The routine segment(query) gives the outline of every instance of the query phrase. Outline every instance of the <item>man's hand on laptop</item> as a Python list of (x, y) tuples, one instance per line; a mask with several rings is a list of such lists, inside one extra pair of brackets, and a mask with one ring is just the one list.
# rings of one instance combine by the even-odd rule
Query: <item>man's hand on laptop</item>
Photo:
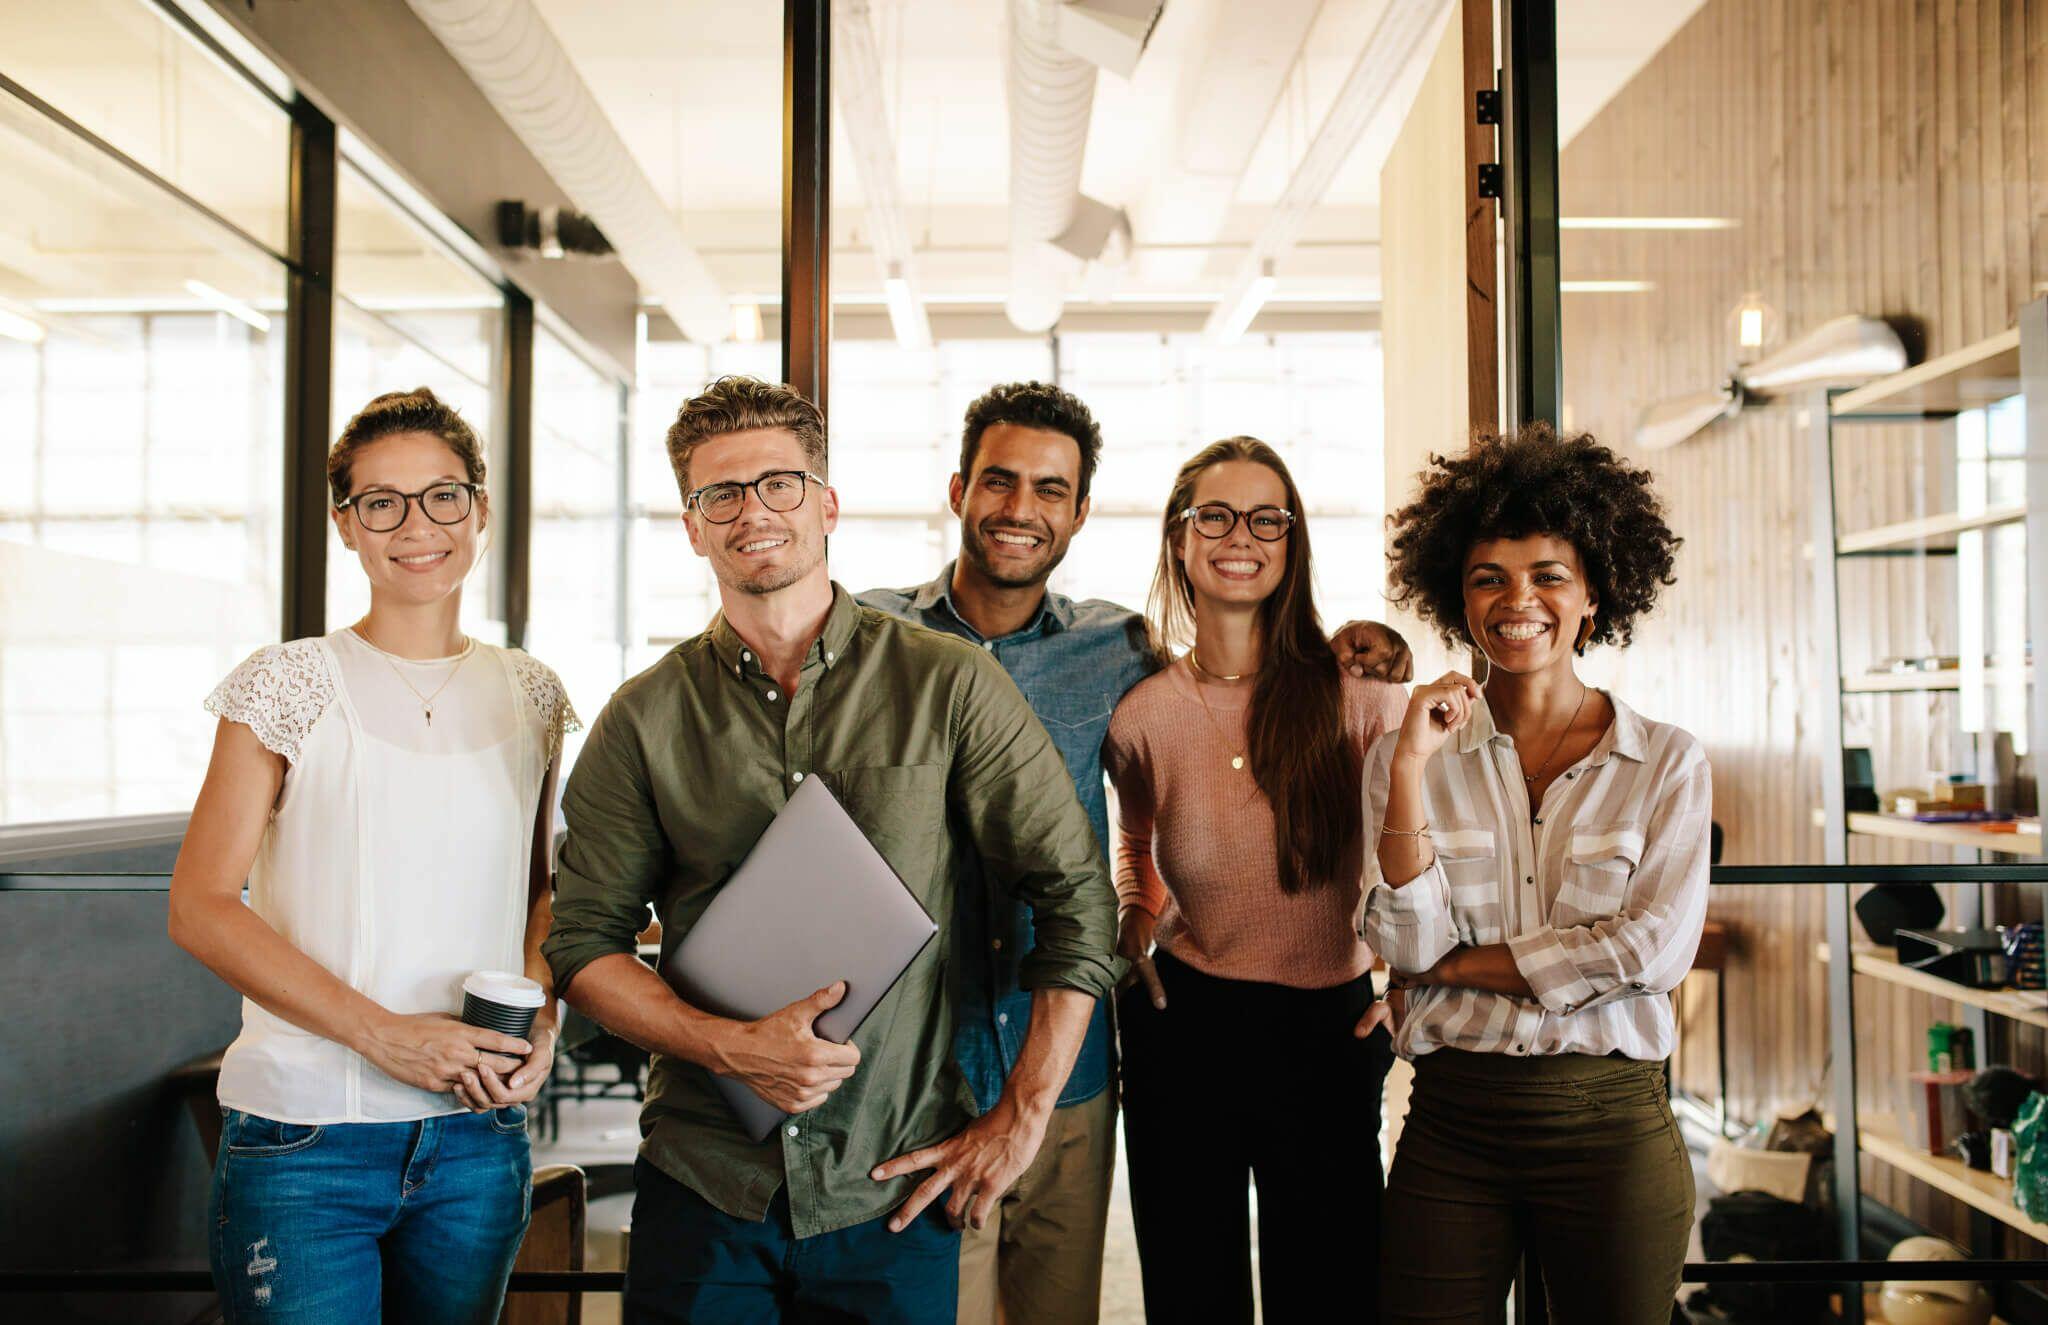
[(860, 1061), (859, 1048), (817, 1037), (811, 1029), (816, 1018), (842, 1001), (847, 988), (842, 980), (757, 1021), (734, 1023), (737, 1028), (720, 1046), (719, 1073), (741, 1081), (768, 1103), (786, 1113), (795, 1114), (814, 1109), (853, 1074)]
[(931, 1203), (950, 1191), (945, 1210), (954, 1227), (983, 1228), (995, 1207), (1034, 1159), (1044, 1138), (1046, 1119), (1017, 1108), (1006, 1093), (988, 1113), (976, 1119), (952, 1138), (893, 1159), (875, 1168), (870, 1175), (878, 1182), (926, 1169), (932, 1171), (890, 1218), (887, 1226), (893, 1234), (909, 1226)]

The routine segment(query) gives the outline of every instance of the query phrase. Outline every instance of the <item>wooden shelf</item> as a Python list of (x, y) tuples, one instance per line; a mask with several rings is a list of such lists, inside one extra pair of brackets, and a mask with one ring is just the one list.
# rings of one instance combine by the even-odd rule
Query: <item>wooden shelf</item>
[[(1882, 693), (1938, 691), (1956, 691), (1962, 688), (1963, 673), (1959, 668), (1932, 671), (1876, 672), (1844, 677), (1842, 683), (1843, 693)], [(1982, 674), (1985, 685), (2002, 684), (2013, 675), (2009, 669), (1985, 668)], [(2033, 679), (2032, 668), (2026, 668), (2019, 674), (2024, 683), (2031, 684)]]
[(2041, 1242), (2048, 1243), (2048, 1225), (2031, 1220), (2012, 1203), (2012, 1182), (1987, 1172), (1975, 1171), (1957, 1159), (1931, 1155), (1903, 1141), (1891, 1116), (1883, 1114), (1859, 1115), (1858, 1128), (1861, 1151)]
[(1838, 419), (1918, 413), (1952, 413), (1983, 406), (2020, 392), (2019, 330), (2016, 326), (1987, 339), (1872, 382), (1834, 398), (1832, 412)]
[[(2048, 1029), (2048, 991), (2028, 991), (1975, 988), (1900, 965), (1892, 949), (1858, 945), (1852, 955), (1852, 969), (1859, 974), (1961, 1004), (1976, 1007), (2008, 1019)], [(1816, 954), (1824, 964), (1832, 957), (1826, 943), (1817, 944)]]
[(2017, 855), (2042, 855), (2042, 837), (2038, 827), (2031, 831), (1994, 832), (1965, 823), (1924, 823), (1899, 816), (1869, 813), (1850, 813), (1848, 817), (1848, 829), (1851, 834), (1891, 838), (1928, 844), (1999, 852)]
[(2024, 504), (2010, 504), (1971, 514), (1944, 513), (1838, 536), (1836, 550), (1838, 556), (1918, 546), (1932, 540), (2024, 520), (2028, 511)]

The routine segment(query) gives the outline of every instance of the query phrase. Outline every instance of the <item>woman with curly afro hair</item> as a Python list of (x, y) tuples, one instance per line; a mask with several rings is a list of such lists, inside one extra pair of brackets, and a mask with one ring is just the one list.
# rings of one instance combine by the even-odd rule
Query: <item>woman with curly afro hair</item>
[(1580, 681), (1575, 662), (1593, 644), (1625, 646), (1671, 576), (1677, 544), (1646, 474), (1588, 436), (1559, 437), (1542, 425), (1479, 441), (1458, 458), (1433, 457), (1416, 499), (1392, 517), (1392, 592), (1453, 643), (1484, 656), (1486, 683), (1455, 672), (1414, 690), (1399, 728), (1377, 741), (1365, 770), (1368, 853), (1360, 932), (1388, 962), (1400, 990), (1396, 1050), (1416, 1065), (1412, 1105), (1389, 1180), (1381, 1250), (1386, 1321), (1495, 1321), (1524, 1249), (1537, 1253), (1553, 1318), (1568, 1324), (1660, 1325), (1669, 1319), (1691, 1227), (1695, 1185), (1666, 1097), (1662, 1068), (1674, 1045), (1670, 992), (1692, 965), (1707, 904), (1711, 787), (1700, 743)]

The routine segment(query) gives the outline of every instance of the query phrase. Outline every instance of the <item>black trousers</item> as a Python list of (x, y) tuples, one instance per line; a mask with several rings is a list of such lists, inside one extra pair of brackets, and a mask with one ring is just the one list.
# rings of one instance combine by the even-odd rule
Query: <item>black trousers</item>
[(1316, 991), (1208, 976), (1161, 952), (1154, 957), (1169, 1006), (1156, 1010), (1141, 984), (1118, 997), (1127, 1160), (1147, 1319), (1155, 1321), (1251, 1322), (1253, 1314), (1249, 1183), (1257, 1183), (1260, 1302), (1268, 1323), (1328, 1320), (1339, 1302), (1346, 1322), (1374, 1322), (1378, 1307), (1377, 1254), (1383, 1178), (1378, 1149), (1382, 1086), (1394, 1056), (1384, 1028), (1361, 1041), (1351, 1031), (1375, 998), (1368, 977)]

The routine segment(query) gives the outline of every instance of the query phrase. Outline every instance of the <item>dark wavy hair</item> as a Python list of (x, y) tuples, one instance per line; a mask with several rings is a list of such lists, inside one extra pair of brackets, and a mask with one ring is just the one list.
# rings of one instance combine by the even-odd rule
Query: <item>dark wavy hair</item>
[(1242, 435), (1210, 444), (1183, 465), (1176, 476), (1162, 520), (1162, 544), (1150, 593), (1148, 619), (1155, 649), (1165, 658), (1173, 646), (1193, 642), (1194, 591), (1177, 549), (1181, 538), (1198, 539), (1180, 516), (1190, 505), (1201, 473), (1226, 461), (1247, 461), (1265, 466), (1279, 477), (1296, 520), (1289, 533), (1280, 583), (1259, 607), (1264, 652), (1246, 714), (1248, 765), (1272, 810), (1279, 881), (1285, 893), (1347, 882), (1345, 866), (1362, 831), (1361, 754), (1347, 737), (1340, 674), (1314, 603), (1311, 547), (1299, 489), (1281, 457), (1264, 441)]
[(1598, 605), (1588, 643), (1629, 645), (1636, 618), (1652, 610), (1660, 588), (1674, 583), (1674, 554), (1683, 541), (1668, 528), (1650, 474), (1584, 433), (1561, 437), (1540, 421), (1509, 433), (1482, 436), (1460, 457), (1431, 456), (1416, 498), (1387, 519), (1392, 532), (1389, 579), (1392, 599), (1434, 625), (1447, 643), (1473, 645), (1465, 621), (1463, 584), (1466, 558), (1475, 543), (1548, 534), (1573, 545)]
[(1075, 495), (1076, 507), (1087, 498), (1102, 448), (1102, 432), (1085, 404), (1071, 393), (1047, 383), (1033, 381), (998, 384), (971, 403), (965, 413), (958, 473), (963, 480), (970, 479), (979, 444), (989, 426), (1008, 424), (1063, 433), (1075, 442), (1080, 452), (1080, 473)]

